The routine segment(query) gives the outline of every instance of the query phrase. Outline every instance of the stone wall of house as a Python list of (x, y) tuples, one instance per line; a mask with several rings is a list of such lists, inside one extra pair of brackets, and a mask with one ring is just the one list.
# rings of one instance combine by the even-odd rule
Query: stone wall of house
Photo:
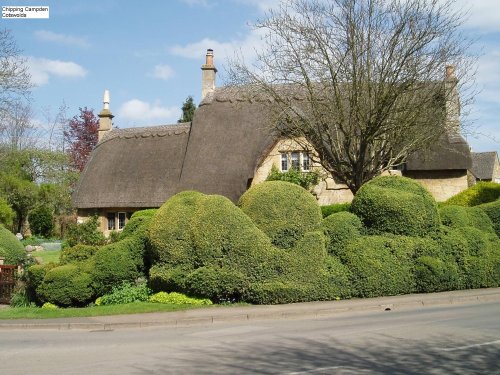
[[(122, 213), (125, 214), (125, 224), (127, 223), (130, 217), (135, 211), (141, 210), (144, 208), (106, 208), (102, 209), (78, 209), (77, 214), (77, 223), (83, 223), (93, 216), (97, 215), (99, 219), (99, 229), (107, 238), (112, 231), (120, 231), (124, 228), (119, 228), (118, 223), (119, 218), (118, 213)], [(115, 219), (115, 230), (108, 230), (108, 214), (114, 213)]]
[(500, 164), (497, 158), (495, 158), (495, 161), (493, 171), (493, 177), (492, 181), (498, 183), (500, 183)]
[(416, 180), (426, 188), (434, 197), (438, 202), (446, 200), (466, 189), (469, 187), (467, 172), (467, 170), (436, 170), (434, 171), (405, 171), (404, 176), (412, 178)]

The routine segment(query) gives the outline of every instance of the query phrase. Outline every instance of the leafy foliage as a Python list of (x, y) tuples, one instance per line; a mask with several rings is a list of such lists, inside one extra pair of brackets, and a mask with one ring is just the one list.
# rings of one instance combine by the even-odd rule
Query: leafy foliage
[(24, 247), (14, 234), (5, 228), (0, 224), (0, 256), (5, 257), (5, 264), (12, 264), (16, 265), (21, 263), (25, 257), (25, 252)]
[(180, 305), (210, 305), (213, 303), (208, 299), (204, 299), (189, 297), (183, 294), (175, 292), (168, 293), (164, 292), (159, 292), (148, 297), (150, 302), (169, 304)]
[(484, 211), (487, 214), (491, 221), (493, 225), (493, 227), (498, 237), (500, 237), (500, 199), (497, 199), (496, 201), (479, 205), (477, 207)]
[(194, 101), (192, 96), (188, 96), (184, 102), (182, 106), (182, 116), (178, 121), (178, 123), (186, 122), (190, 122), (193, 120), (195, 109), (196, 111), (196, 104), (194, 104)]
[(332, 214), (339, 212), (350, 211), (351, 203), (340, 203), (338, 204), (334, 204), (323, 206), (321, 206), (321, 210), (323, 218), (325, 218)]
[(267, 181), (254, 186), (245, 192), (241, 197), (239, 201), (239, 205), (244, 213), (248, 215), (257, 226), (261, 230), (268, 235), (274, 245), (281, 248), (289, 248), (307, 232), (316, 230), (320, 228), (322, 217), (321, 212), (314, 196), (304, 189), (292, 183), (281, 181)]
[(367, 229), (373, 234), (388, 233), (413, 236), (426, 236), (439, 229), (440, 221), (436, 203), (431, 194), (415, 181), (408, 178), (395, 176), (380, 176), (365, 184), (355, 195), (350, 210), (359, 217)]
[(463, 191), (448, 199), (445, 203), (450, 205), (469, 206), (469, 207), (491, 202), (498, 200), (500, 197), (500, 184), (492, 182), (478, 182), (477, 184)]
[(285, 172), (279, 171), (277, 167), (273, 165), (270, 173), (266, 179), (266, 181), (284, 181), (292, 183), (300, 186), (307, 190), (308, 190), (315, 186), (319, 183), (320, 179), (320, 175), (318, 171), (301, 172), (300, 170), (293, 168)]
[(34, 208), (30, 213), (29, 220), (30, 224), (30, 228), (33, 234), (38, 235), (45, 237), (49, 237), (52, 235), (54, 228), (54, 217), (51, 208), (46, 205), (41, 205)]
[(83, 223), (79, 224), (74, 223), (68, 226), (66, 233), (65, 240), (68, 242), (69, 246), (74, 246), (78, 244), (91, 245), (101, 245), (105, 243), (105, 238), (101, 231), (98, 230), (99, 224), (99, 219), (97, 216), (93, 216)]
[(360, 237), (363, 230), (363, 225), (360, 219), (354, 214), (347, 212), (339, 212), (329, 216), (323, 220), (322, 227), (327, 239), (327, 250), (330, 255), (340, 255), (348, 244), (354, 241), (359, 237)]
[(451, 227), (465, 227), (469, 226), (474, 227), (483, 231), (493, 233), (494, 231), (492, 222), (486, 213), (480, 207), (470, 207), (454, 205), (445, 205), (439, 209), (441, 220), (444, 225)]
[(77, 244), (76, 246), (64, 248), (61, 252), (60, 257), (60, 263), (61, 265), (73, 263), (83, 262), (88, 260), (92, 258), (98, 251), (98, 247), (89, 245)]
[(147, 301), (149, 297), (150, 291), (146, 284), (142, 283), (138, 285), (133, 285), (127, 282), (123, 282), (122, 284), (117, 286), (113, 287), (111, 293), (102, 296), (96, 299), (95, 304), (98, 306), (102, 305), (123, 304), (142, 301)]
[(14, 217), (14, 212), (8, 203), (4, 198), (0, 197), (0, 225), (2, 225), (6, 227), (6, 228), (10, 228), (12, 225)]
[(86, 107), (82, 108), (79, 108), (80, 113), (72, 118), (69, 122), (69, 129), (64, 132), (65, 141), (69, 144), (69, 154), (71, 163), (74, 168), (80, 171), (83, 171), (91, 152), (97, 144), (98, 138), (99, 120), (93, 112), (93, 110)]

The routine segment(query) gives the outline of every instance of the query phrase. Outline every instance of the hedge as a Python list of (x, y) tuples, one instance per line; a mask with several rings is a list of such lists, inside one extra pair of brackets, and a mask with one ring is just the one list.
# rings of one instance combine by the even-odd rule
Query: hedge
[(87, 273), (83, 272), (75, 265), (68, 264), (50, 269), (46, 274), (43, 280), (37, 289), (37, 294), (42, 302), (49, 302), (59, 306), (83, 306), (89, 302), (93, 297), (92, 280), (91, 276)]
[(27, 269), (26, 274), (27, 275), (26, 282), (26, 289), (27, 295), (29, 300), (41, 305), (41, 302), (37, 295), (36, 289), (39, 287), (48, 271), (58, 266), (56, 263), (41, 264), (43, 265), (36, 264), (32, 265)]
[(323, 218), (325, 218), (335, 213), (349, 211), (351, 206), (351, 203), (342, 203), (338, 204), (333, 204), (324, 206), (320, 206)]
[(363, 229), (363, 225), (360, 219), (355, 215), (349, 212), (340, 212), (331, 215), (325, 218), (322, 223), (322, 227), (327, 239), (327, 243), (326, 247), (329, 254), (332, 255), (339, 255), (349, 243), (360, 237)]
[(120, 285), (124, 282), (133, 282), (139, 276), (143, 264), (142, 255), (141, 242), (134, 238), (130, 238), (101, 247), (97, 252), (92, 259), (93, 267), (91, 271), (93, 285), (98, 296), (111, 292), (112, 288)]
[(350, 277), (352, 284), (353, 295), (359, 297), (369, 297), (384, 296), (410, 293), (415, 290), (415, 281), (413, 273), (413, 263), (406, 249), (407, 245), (404, 241), (397, 237), (375, 236), (364, 236), (359, 238), (348, 246), (342, 260), (351, 272)]
[(494, 229), (498, 237), (500, 237), (500, 199), (497, 199), (496, 201), (489, 203), (478, 205), (477, 208), (479, 208), (485, 212), (489, 217), (492, 222), (493, 226)]
[(120, 234), (119, 241), (125, 239), (131, 236), (137, 236), (135, 237), (145, 238), (147, 230), (154, 215), (157, 211), (157, 209), (147, 209), (138, 211), (132, 214), (131, 218), (130, 218)]
[(99, 248), (100, 247), (88, 245), (79, 244), (72, 247), (65, 248), (61, 251), (60, 258), (60, 264), (63, 265), (71, 263), (74, 263), (86, 261), (90, 259), (95, 255)]
[(428, 256), (421, 256), (415, 260), (415, 269), (416, 291), (423, 293), (437, 292), (441, 291), (454, 290), (458, 289), (460, 285), (460, 277), (457, 264), (453, 261), (449, 261), (447, 262), (439, 258)]
[(430, 193), (412, 179), (396, 176), (380, 176), (363, 185), (355, 195), (350, 210), (359, 217), (368, 229), (370, 233), (375, 234), (391, 233), (400, 235), (415, 236), (423, 237), (439, 229), (440, 221), (436, 202)]
[(500, 184), (493, 182), (478, 182), (477, 184), (463, 191), (448, 199), (444, 204), (464, 206), (474, 206), (495, 201), (500, 198)]
[(306, 190), (299, 186), (294, 184), (282, 181), (268, 181), (256, 185), (247, 190), (241, 197), (238, 204), (241, 208), (263, 232), (267, 234), (275, 246), (282, 248), (289, 248), (307, 232), (316, 230), (320, 228), (322, 218), (321, 211), (314, 196)]
[(470, 226), (490, 233), (494, 233), (493, 224), (491, 220), (484, 210), (478, 207), (467, 207), (455, 205), (448, 205), (440, 207), (439, 211), (442, 223), (444, 225), (457, 228)]
[(22, 262), (25, 258), (26, 253), (23, 245), (18, 239), (15, 235), (5, 228), (0, 223), (0, 256), (5, 258), (5, 264), (11, 264), (16, 265)]

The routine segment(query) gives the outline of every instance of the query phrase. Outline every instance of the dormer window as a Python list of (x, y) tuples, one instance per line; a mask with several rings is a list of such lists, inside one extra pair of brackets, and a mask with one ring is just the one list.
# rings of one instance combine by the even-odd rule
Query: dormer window
[(281, 172), (286, 172), (292, 169), (301, 171), (306, 172), (311, 170), (311, 160), (309, 155), (307, 152), (297, 151), (290, 152), (281, 152)]

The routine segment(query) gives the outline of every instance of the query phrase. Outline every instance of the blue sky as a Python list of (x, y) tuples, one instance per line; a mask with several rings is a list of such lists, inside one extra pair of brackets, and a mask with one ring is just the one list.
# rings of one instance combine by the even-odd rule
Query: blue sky
[[(115, 116), (114, 123), (121, 128), (150, 125), (175, 123), (179, 117), (181, 104), (189, 94), (199, 101), (201, 88), (201, 68), (207, 48), (214, 48), (216, 66), (223, 74), (226, 58), (238, 51), (251, 58), (252, 52), (260, 43), (260, 37), (248, 25), (264, 14), (264, 10), (277, 4), (278, 0), (164, 0), (130, 1), (108, 0), (43, 0), (29, 5), (50, 5), (50, 19), (1, 19), (1, 26), (10, 29), (29, 64), (33, 82), (37, 86), (32, 90), (34, 115), (37, 123), (43, 127), (47, 108), (54, 114), (63, 101), (68, 105), (68, 116), (77, 115), (79, 106), (93, 108), (97, 114), (102, 107), (103, 89), (109, 89), (111, 96), (110, 108)], [(478, 39), (475, 48), (483, 52), (479, 60), (477, 80), (479, 91), (469, 119), (472, 123), (472, 134), (467, 136), (474, 151), (500, 151), (500, 0), (477, 0), (473, 2), (458, 0), (458, 6), (470, 7), (470, 16), (465, 26), (466, 31)], [(3, 1), (0, 5), (25, 5), (17, 1)]]

